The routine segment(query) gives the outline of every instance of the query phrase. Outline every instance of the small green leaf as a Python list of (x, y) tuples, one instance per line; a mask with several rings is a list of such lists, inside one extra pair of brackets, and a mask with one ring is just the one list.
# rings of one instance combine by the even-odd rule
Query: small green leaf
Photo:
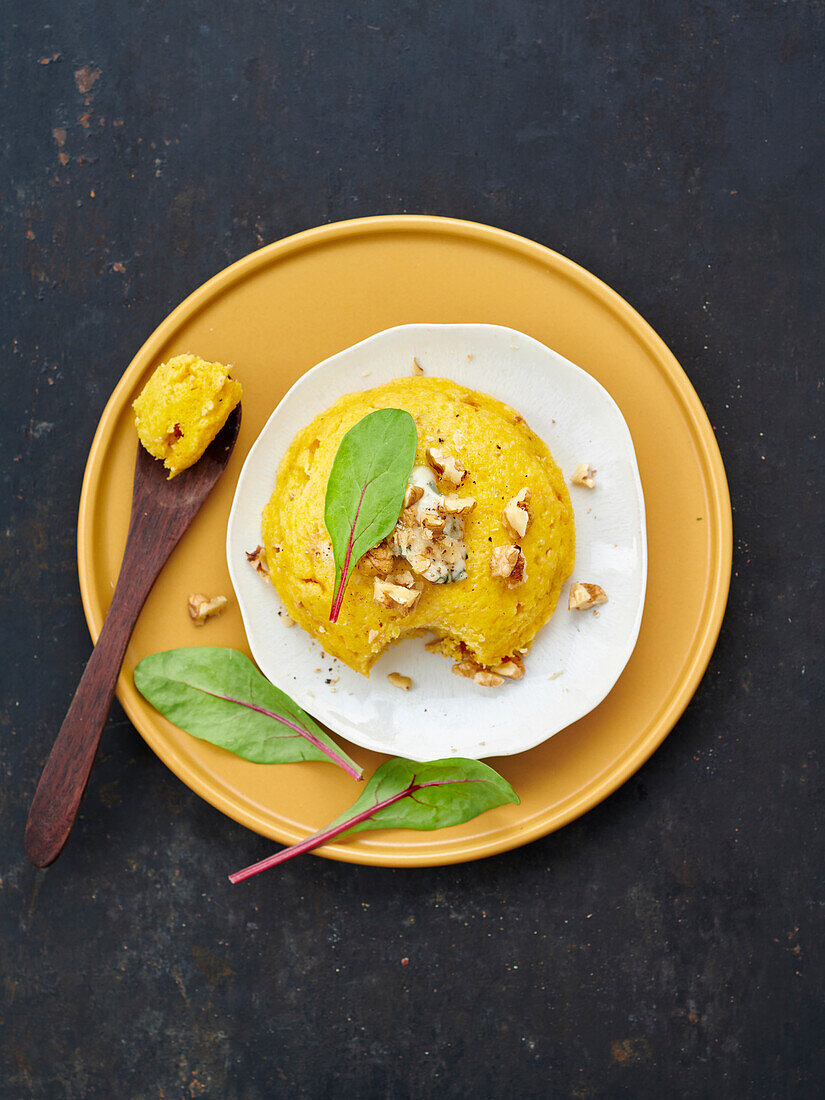
[(268, 681), (245, 655), (232, 649), (217, 647), (188, 647), (153, 654), (143, 659), (135, 668), (134, 679), (138, 689), (150, 703), (174, 724), (197, 738), (208, 741), (250, 761), (260, 763), (278, 763), (308, 760), (326, 760), (337, 764), (355, 779), (362, 778), (362, 771), (301, 707)]
[(329, 826), (300, 842), (230, 876), (230, 882), (237, 883), (266, 869), (314, 849), (343, 834), (372, 829), (399, 828), (430, 830), (460, 824), (487, 810), (509, 803), (519, 803), (518, 797), (509, 783), (483, 762), (461, 758), (419, 763), (396, 757), (379, 767), (367, 784), (358, 800)]
[(406, 828), (420, 830), (433, 830), (462, 823), (495, 806), (519, 801), (510, 784), (490, 767), (482, 762), (463, 758), (417, 763), (401, 758), (389, 760), (377, 769), (352, 807), (332, 823), (334, 827), (370, 809), (370, 816), (350, 827), (347, 832), (386, 828)]
[(395, 527), (402, 508), (405, 490), (413, 465), (417, 443), (417, 430), (412, 416), (404, 410), (388, 408), (369, 413), (345, 434), (337, 451), (327, 485), (325, 501), (325, 523), (331, 539), (336, 570), (335, 591), (329, 621), (337, 621), (349, 577), (353, 568), (364, 554), (384, 539)]

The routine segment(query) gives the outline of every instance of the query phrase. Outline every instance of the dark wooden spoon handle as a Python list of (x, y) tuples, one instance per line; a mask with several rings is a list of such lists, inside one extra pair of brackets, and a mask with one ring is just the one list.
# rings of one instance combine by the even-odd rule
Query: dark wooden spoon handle
[(120, 599), (116, 592), (98, 639), (45, 765), (29, 813), (24, 842), (27, 858), (37, 867), (46, 867), (55, 860), (62, 850), (70, 833), (88, 781), (111, 704), (119, 672), (134, 625), (145, 597), (135, 606), (135, 592), (119, 585)]
[(26, 856), (35, 866), (46, 867), (57, 858), (69, 837), (92, 768), (130, 636), (153, 583), (199, 506), (204, 494), (176, 508), (151, 508), (151, 478), (163, 477), (162, 467), (139, 449), (129, 531), (118, 581), (101, 632), (45, 765), (29, 813), (24, 840)]
[(36, 866), (45, 867), (54, 861), (62, 850), (70, 833), (88, 781), (113, 697), (120, 669), (135, 623), (155, 580), (191, 518), (186, 509), (154, 511), (147, 507), (146, 461), (140, 453), (138, 457), (129, 532), (116, 588), (98, 639), (45, 765), (29, 812), (24, 841), (27, 858)]

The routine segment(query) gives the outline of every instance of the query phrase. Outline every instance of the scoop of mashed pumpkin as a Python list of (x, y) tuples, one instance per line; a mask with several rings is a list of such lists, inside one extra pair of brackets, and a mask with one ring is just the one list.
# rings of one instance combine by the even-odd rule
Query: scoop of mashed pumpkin
[(241, 384), (229, 376), (229, 367), (217, 362), (209, 362), (189, 353), (171, 358), (156, 369), (133, 404), (136, 426), (140, 442), (153, 457), (163, 460), (171, 478), (198, 461), (225, 423), (229, 415), (242, 398)]
[[(270, 578), (292, 618), (331, 654), (365, 675), (387, 646), (408, 635), (433, 631), (437, 636), (434, 651), (490, 669), (528, 650), (536, 634), (556, 608), (561, 587), (573, 568), (575, 539), (573, 513), (563, 476), (547, 447), (512, 408), (491, 397), (444, 379), (421, 376), (399, 379), (374, 389), (345, 396), (296, 435), (280, 464), (272, 497), (264, 509), (262, 531)], [(418, 443), (414, 469), (396, 531), (353, 569), (337, 622), (328, 621), (336, 576), (331, 544), (324, 522), (325, 489), (334, 458), (343, 435), (369, 412), (386, 407), (406, 409), (416, 422)]]

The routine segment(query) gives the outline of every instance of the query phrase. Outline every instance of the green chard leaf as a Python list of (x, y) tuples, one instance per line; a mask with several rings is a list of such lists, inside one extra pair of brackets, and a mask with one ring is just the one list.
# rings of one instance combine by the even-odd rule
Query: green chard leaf
[(404, 410), (389, 408), (369, 413), (345, 434), (337, 451), (327, 485), (325, 501), (325, 523), (331, 539), (336, 570), (335, 591), (329, 621), (337, 621), (349, 577), (353, 568), (364, 554), (384, 539), (394, 529), (402, 508), (405, 490), (413, 465), (417, 443), (417, 430), (412, 416)]
[(258, 763), (278, 763), (308, 760), (324, 760), (337, 764), (355, 779), (362, 779), (361, 768), (339, 749), (318, 724), (291, 699), (268, 681), (245, 655), (233, 649), (217, 647), (188, 647), (153, 654), (143, 659), (135, 668), (134, 681), (141, 694), (171, 722), (197, 738), (208, 741), (250, 761)]
[(367, 784), (358, 800), (329, 826), (304, 840), (230, 876), (231, 883), (238, 883), (266, 869), (314, 849), (343, 834), (373, 829), (400, 828), (432, 830), (462, 823), (489, 809), (509, 803), (519, 804), (518, 797), (508, 782), (491, 768), (479, 761), (460, 758), (418, 763), (397, 757), (379, 767)]

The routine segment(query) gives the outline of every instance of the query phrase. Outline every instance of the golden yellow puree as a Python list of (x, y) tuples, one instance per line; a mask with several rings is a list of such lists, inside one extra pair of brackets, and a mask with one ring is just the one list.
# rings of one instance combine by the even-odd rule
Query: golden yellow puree
[(241, 384), (229, 376), (230, 368), (218, 362), (209, 362), (189, 353), (171, 358), (156, 369), (133, 404), (136, 427), (141, 444), (156, 458), (162, 459), (171, 479), (197, 461), (224, 425), (230, 413), (241, 400), (242, 391)]
[[(448, 640), (444, 649), (458, 657), (462, 641), (478, 663), (488, 667), (528, 647), (556, 607), (561, 587), (573, 568), (575, 540), (573, 514), (563, 476), (548, 449), (513, 409), (490, 397), (444, 379), (411, 376), (368, 391), (345, 396), (296, 435), (279, 466), (275, 489), (263, 513), (263, 537), (272, 581), (292, 618), (320, 642), (325, 650), (366, 675), (386, 646), (406, 635), (431, 630)], [(421, 598), (411, 614), (377, 605), (373, 598), (373, 577), (353, 570), (337, 624), (328, 622), (335, 576), (330, 540), (323, 520), (326, 485), (334, 457), (343, 435), (370, 411), (387, 407), (405, 408), (414, 418), (419, 436), (415, 465), (427, 465), (426, 449), (436, 447), (460, 460), (468, 472), (459, 488), (436, 477), (439, 492), (475, 497), (477, 505), (464, 520), (467, 553), (467, 579), (445, 584), (425, 583)], [(526, 559), (527, 581), (513, 588), (490, 573), (492, 547), (514, 542), (501, 523), (502, 508), (526, 485), (530, 490), (533, 518), (520, 544)], [(398, 558), (398, 570), (410, 568)]]

